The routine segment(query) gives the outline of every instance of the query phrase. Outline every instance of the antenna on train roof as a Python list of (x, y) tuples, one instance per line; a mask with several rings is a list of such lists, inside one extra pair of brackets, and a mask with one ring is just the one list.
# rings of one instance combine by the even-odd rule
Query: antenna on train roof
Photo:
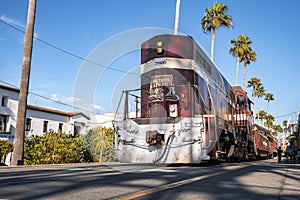
[(176, 9), (175, 18), (174, 31), (174, 35), (177, 35), (178, 34), (178, 30), (179, 16), (180, 4), (180, 0), (176, 0)]

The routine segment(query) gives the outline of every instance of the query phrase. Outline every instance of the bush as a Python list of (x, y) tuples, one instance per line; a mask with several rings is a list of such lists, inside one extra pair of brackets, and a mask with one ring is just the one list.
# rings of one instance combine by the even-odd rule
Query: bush
[(3, 162), (4, 164), (6, 157), (6, 155), (11, 152), (13, 151), (13, 144), (10, 142), (6, 140), (0, 140), (0, 162)]
[(90, 157), (80, 138), (81, 137), (74, 136), (60, 132), (55, 132), (51, 131), (41, 136), (35, 136), (33, 135), (25, 139), (24, 146), (24, 165), (45, 164), (73, 163), (84, 162), (90, 161)]

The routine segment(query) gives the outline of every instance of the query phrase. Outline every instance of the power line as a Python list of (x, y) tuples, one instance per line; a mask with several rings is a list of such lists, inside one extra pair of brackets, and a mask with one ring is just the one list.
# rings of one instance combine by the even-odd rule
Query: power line
[[(93, 114), (99, 114), (99, 113), (94, 112), (90, 110), (83, 109), (83, 108), (72, 105), (59, 101), (55, 100), (51, 98), (46, 97), (42, 95), (32, 92), (29, 91), (28, 93), (46, 100), (51, 101), (58, 104), (73, 108), (86, 112)], [(0, 82), (1, 82), (16, 89), (20, 89), (18, 87), (14, 85), (9, 83), (2, 80), (0, 80)]]
[[(108, 69), (119, 72), (128, 74), (139, 75), (139, 74), (131, 72), (129, 72), (122, 70), (114, 68), (101, 64), (98, 63), (84, 58), (84, 57), (78, 55), (69, 51), (65, 50), (64, 49), (54, 45), (50, 43), (38, 38), (39, 37), (33, 36), (36, 40), (46, 45), (64, 53), (71, 56), (81, 60), (84, 61), (85, 61), (103, 68)], [(25, 34), (25, 31), (21, 30), (21, 29), (10, 24), (6, 22), (2, 19), (0, 17), (0, 22), (1, 22), (6, 25), (17, 31), (22, 33)]]
[(286, 114), (274, 117), (275, 118), (279, 118), (287, 116), (298, 113), (296, 112), (292, 112), (287, 114)]
[[(103, 68), (119, 72), (129, 74), (138, 75), (139, 77), (139, 74), (118, 69), (113, 68), (108, 66), (103, 65), (93, 61), (86, 59), (83, 57), (71, 52), (52, 44), (39, 38), (35, 36), (34, 35), (34, 39), (50, 47), (55, 49), (68, 55), (76, 58), (80, 60), (85, 61)], [(88, 110), (72, 105), (62, 102), (46, 97), (36, 93), (32, 92), (29, 91), (29, 94), (51, 101), (59, 104), (73, 108), (90, 113), (94, 114), (98, 114), (98, 113)], [(12, 25), (4, 20), (0, 18), (0, 22), (15, 30), (24, 34), (25, 34), (25, 31), (17, 27)], [(19, 89), (18, 87), (14, 85), (1, 80), (0, 81), (1, 82), (14, 88)]]

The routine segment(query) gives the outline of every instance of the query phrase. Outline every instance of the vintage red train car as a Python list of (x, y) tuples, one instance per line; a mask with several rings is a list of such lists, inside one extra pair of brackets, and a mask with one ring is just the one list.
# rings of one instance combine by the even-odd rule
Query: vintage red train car
[(215, 65), (200, 46), (190, 36), (172, 35), (156, 35), (141, 44), (141, 87), (137, 89), (124, 91), (118, 109), (115, 120), (116, 144), (116, 156), (118, 161), (125, 162), (153, 163), (199, 163), (204, 161), (220, 159), (248, 159), (256, 155), (256, 145), (253, 133), (253, 114), (251, 110), (251, 103), (245, 91), (239, 86), (231, 86)]
[(256, 124), (255, 123), (252, 130), (254, 135), (255, 141), (255, 146), (256, 156), (262, 158), (272, 158), (277, 155), (278, 143), (276, 139), (270, 132), (269, 130), (260, 126)]

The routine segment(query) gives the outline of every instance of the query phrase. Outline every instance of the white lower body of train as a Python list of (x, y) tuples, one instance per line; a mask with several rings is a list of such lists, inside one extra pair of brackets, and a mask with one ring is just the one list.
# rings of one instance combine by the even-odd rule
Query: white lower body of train
[[(203, 161), (211, 160), (208, 154), (216, 143), (216, 141), (211, 141), (205, 133), (204, 120), (202, 116), (197, 118), (183, 118), (179, 119), (163, 118), (142, 119), (142, 118), (120, 120), (115, 122), (116, 138), (116, 159), (121, 162), (138, 163), (200, 163)], [(213, 139), (218, 137), (209, 137)]]

